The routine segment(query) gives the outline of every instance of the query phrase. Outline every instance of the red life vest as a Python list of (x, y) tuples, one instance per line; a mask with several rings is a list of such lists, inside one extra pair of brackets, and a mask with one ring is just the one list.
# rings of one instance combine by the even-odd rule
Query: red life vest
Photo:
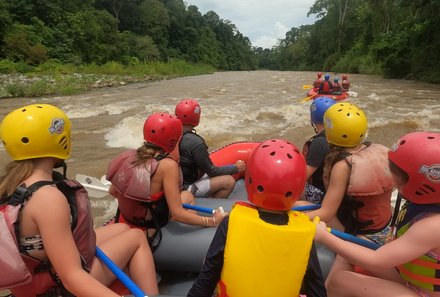
[(347, 78), (347, 80), (342, 80), (342, 86), (343, 90), (348, 91), (350, 86), (350, 82)]
[(319, 93), (323, 93), (324, 94), (329, 93), (331, 92), (333, 87), (331, 82), (327, 80), (323, 81), (320, 87), (319, 92)]
[[(1, 217), (5, 218), (2, 223), (1, 228), (2, 240), (7, 227), (10, 237), (14, 244), (8, 252), (15, 256), (19, 255), (23, 262), (20, 262), (18, 257), (15, 258), (17, 266), (15, 271), (9, 267), (1, 267), (2, 272), (14, 276), (6, 283), (4, 278), (2, 277), (0, 289), (10, 289), (15, 297), (32, 297), (50, 292), (57, 293), (69, 294), (63, 287), (60, 281), (53, 270), (50, 262), (39, 260), (28, 255), (26, 251), (22, 249), (18, 242), (20, 237), (19, 230), (19, 214), (28, 199), (30, 199), (33, 193), (43, 186), (53, 184), (65, 195), (70, 207), (72, 234), (80, 254), (83, 267), (86, 271), (90, 271), (94, 259), (96, 243), (96, 236), (93, 227), (93, 221), (87, 192), (78, 182), (71, 180), (65, 180), (61, 181), (43, 181), (35, 183), (29, 187), (21, 186), (13, 193), (7, 203), (0, 208)], [(25, 277), (19, 280), (20, 274)]]

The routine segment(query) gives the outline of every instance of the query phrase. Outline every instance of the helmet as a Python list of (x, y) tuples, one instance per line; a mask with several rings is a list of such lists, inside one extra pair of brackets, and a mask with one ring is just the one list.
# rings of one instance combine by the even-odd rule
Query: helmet
[(334, 78), (334, 82), (336, 83), (339, 82), (339, 78)]
[(259, 207), (270, 210), (290, 210), (294, 204), (299, 198), (304, 189), (306, 181), (306, 164), (304, 158), (296, 146), (285, 140), (273, 139), (261, 143), (252, 153), (249, 158), (247, 165), (247, 170), (245, 176), (245, 184), (249, 201)]
[(311, 123), (318, 123), (322, 124), (323, 122), (323, 118), (324, 114), (329, 107), (336, 103), (336, 101), (327, 97), (319, 97), (315, 99), (314, 99), (311, 105), (310, 104), (310, 109)]
[(176, 146), (182, 135), (183, 128), (180, 120), (176, 116), (166, 113), (154, 113), (147, 118), (144, 124), (143, 129), (144, 140), (160, 147), (167, 153), (171, 153)]
[(325, 74), (324, 78), (326, 79), (324, 80), (329, 80), (330, 79), (330, 75), (329, 74)]
[(183, 100), (179, 102), (176, 106), (175, 111), (175, 115), (176, 115), (178, 119), (180, 119), (183, 124), (188, 124), (194, 126), (194, 127), (198, 125), (200, 120), (201, 110), (200, 106), (196, 100), (192, 99), (183, 99)]
[(367, 119), (363, 111), (355, 105), (351, 103), (338, 103), (331, 106), (324, 114), (324, 122), (327, 141), (332, 144), (344, 147), (354, 147), (361, 143), (365, 136), (367, 129)]
[(322, 76), (322, 72), (318, 72), (317, 75), (318, 78), (321, 78)]
[(401, 190), (402, 194), (406, 199), (418, 204), (440, 203), (440, 133), (426, 132), (413, 132), (401, 137), (392, 147), (388, 154), (389, 160), (402, 170), (408, 175), (408, 180)]
[(6, 150), (13, 160), (21, 160), (46, 157), (55, 157), (64, 160), (70, 156), (71, 148), (71, 122), (63, 111), (53, 105), (45, 104), (33, 104), (16, 109), (6, 115), (1, 124), (0, 129), (0, 137)]
[(347, 75), (343, 75), (342, 78), (343, 80), (347, 80)]

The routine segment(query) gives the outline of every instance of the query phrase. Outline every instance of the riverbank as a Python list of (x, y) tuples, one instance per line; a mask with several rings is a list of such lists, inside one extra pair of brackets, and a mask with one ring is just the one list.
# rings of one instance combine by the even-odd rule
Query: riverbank
[(0, 60), (0, 98), (27, 97), (36, 97), (50, 95), (71, 95), (85, 92), (92, 89), (124, 85), (136, 82), (153, 81), (172, 78), (213, 73), (217, 70), (210, 65), (202, 64), (193, 64), (179, 60), (173, 60), (169, 62), (149, 62), (147, 63), (135, 62), (129, 65), (123, 65), (116, 62), (112, 62), (101, 65), (80, 65), (62, 64), (53, 61), (42, 64), (37, 67), (33, 67), (5, 60)]

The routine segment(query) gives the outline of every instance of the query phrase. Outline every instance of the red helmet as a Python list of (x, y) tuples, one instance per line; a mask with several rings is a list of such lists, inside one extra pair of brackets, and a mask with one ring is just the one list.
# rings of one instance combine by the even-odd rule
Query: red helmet
[(318, 72), (317, 75), (318, 78), (321, 78), (322, 76), (322, 72)]
[(343, 75), (342, 78), (343, 80), (347, 80), (347, 75)]
[(290, 210), (294, 204), (299, 198), (304, 189), (306, 181), (306, 164), (304, 158), (296, 146), (287, 141), (278, 139), (264, 141), (254, 150), (249, 158), (247, 165), (247, 170), (245, 176), (245, 183), (249, 201), (259, 207), (270, 210)]
[(181, 137), (183, 129), (181, 121), (173, 115), (166, 113), (154, 113), (147, 118), (144, 124), (143, 130), (144, 140), (160, 147), (167, 153), (171, 153), (177, 144)]
[(418, 204), (423, 204), (440, 203), (440, 133), (422, 132), (413, 132), (401, 137), (392, 147), (388, 154), (389, 160), (402, 170), (408, 175), (408, 182), (403, 186), (401, 194), (408, 200)]
[(201, 113), (201, 109), (199, 104), (196, 100), (192, 99), (183, 99), (183, 100), (179, 102), (176, 106), (175, 111), (175, 115), (176, 115), (178, 119), (180, 119), (183, 124), (188, 124), (193, 126), (196, 127), (199, 123)]

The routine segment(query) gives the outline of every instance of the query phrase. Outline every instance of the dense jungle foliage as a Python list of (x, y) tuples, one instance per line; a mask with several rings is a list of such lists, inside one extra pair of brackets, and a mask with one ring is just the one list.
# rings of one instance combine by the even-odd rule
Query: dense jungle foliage
[(196, 6), (188, 5), (182, 0), (0, 0), (0, 73), (28, 73), (40, 65), (103, 65), (113, 63), (129, 66), (155, 62), (168, 63), (175, 61), (208, 66), (218, 70), (250, 70), (259, 69), (294, 70), (316, 70), (355, 73), (380, 74), (390, 78), (408, 78), (440, 83), (440, 56), (438, 52), (440, 45), (440, 0), (316, 0), (308, 14), (318, 18), (314, 24), (292, 28), (278, 44), (270, 49), (253, 47), (249, 39), (241, 34), (234, 24), (211, 11), (202, 15)]

